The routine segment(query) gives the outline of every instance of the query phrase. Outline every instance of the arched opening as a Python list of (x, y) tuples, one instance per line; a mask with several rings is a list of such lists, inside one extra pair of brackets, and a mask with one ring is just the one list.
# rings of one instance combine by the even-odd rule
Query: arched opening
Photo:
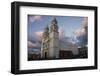
[(45, 59), (47, 59), (47, 52), (45, 52)]

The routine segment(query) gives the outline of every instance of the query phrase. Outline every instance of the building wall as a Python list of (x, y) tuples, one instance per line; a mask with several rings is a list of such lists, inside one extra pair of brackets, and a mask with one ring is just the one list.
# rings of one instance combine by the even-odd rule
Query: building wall
[(54, 57), (55, 58), (59, 58), (59, 33), (57, 32), (51, 32), (50, 35), (50, 47), (49, 54), (50, 58)]

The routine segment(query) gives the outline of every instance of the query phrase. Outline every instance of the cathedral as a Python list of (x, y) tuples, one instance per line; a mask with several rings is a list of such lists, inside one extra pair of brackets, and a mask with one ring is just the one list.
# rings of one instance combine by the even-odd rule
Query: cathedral
[(72, 57), (74, 53), (74, 51), (77, 55), (78, 53), (77, 45), (74, 44), (70, 42), (61, 41), (59, 38), (59, 33), (58, 29), (59, 31), (58, 23), (56, 19), (57, 18), (53, 18), (53, 20), (51, 22), (50, 27), (46, 26), (48, 27), (45, 27), (43, 34), (41, 46), (41, 58), (46, 59), (50, 59), (65, 58)]

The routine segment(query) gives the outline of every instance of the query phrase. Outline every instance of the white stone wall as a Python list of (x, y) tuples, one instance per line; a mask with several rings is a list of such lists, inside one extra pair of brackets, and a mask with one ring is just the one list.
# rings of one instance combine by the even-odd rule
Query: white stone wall
[(50, 35), (50, 48), (49, 55), (52, 59), (52, 57), (58, 58), (59, 56), (59, 33), (53, 32), (51, 32)]
[(78, 48), (78, 46), (77, 45), (70, 42), (64, 42), (60, 41), (60, 50), (71, 51), (73, 51), (71, 52), (75, 55), (79, 53)]

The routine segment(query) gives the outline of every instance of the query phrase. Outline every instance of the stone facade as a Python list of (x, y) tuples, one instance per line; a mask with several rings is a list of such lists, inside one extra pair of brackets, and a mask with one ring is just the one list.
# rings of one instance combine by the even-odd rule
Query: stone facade
[(50, 31), (48, 27), (48, 25), (44, 30), (42, 42), (42, 44), (41, 47), (42, 45), (41, 50), (41, 57), (44, 58), (59, 58), (59, 35), (57, 21), (55, 17), (51, 22)]
[(59, 37), (59, 33), (58, 29), (59, 29), (56, 18), (52, 18), (54, 19), (51, 21), (50, 29), (48, 26), (44, 29), (42, 41), (41, 46), (41, 58), (44, 59), (50, 59), (65, 58), (73, 58), (73, 55), (77, 55), (78, 54), (78, 50), (77, 45), (72, 43), (65, 40), (60, 40)]

